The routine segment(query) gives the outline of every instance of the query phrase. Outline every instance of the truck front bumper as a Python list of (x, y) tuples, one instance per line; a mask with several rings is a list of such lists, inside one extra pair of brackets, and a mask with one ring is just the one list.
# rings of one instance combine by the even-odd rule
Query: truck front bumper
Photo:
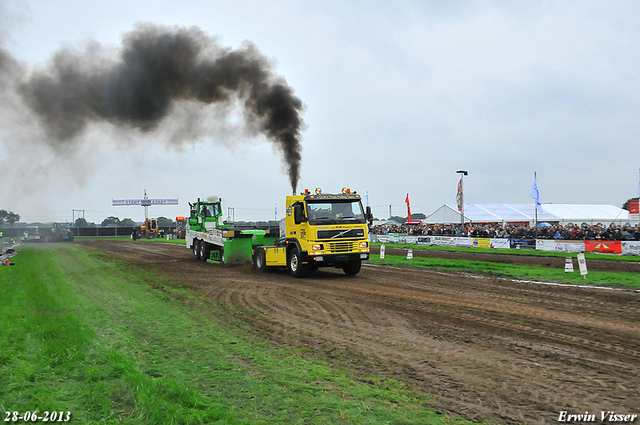
[(369, 253), (364, 253), (360, 252), (352, 253), (328, 254), (319, 254), (321, 255), (309, 254), (308, 252), (302, 254), (301, 259), (303, 264), (316, 264), (321, 267), (324, 266), (335, 266), (339, 267), (353, 261), (361, 261), (368, 260), (370, 255)]

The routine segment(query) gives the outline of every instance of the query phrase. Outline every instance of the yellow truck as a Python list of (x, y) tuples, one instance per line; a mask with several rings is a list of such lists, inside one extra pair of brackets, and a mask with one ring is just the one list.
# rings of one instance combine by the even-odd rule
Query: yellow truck
[(286, 196), (286, 217), (281, 220), (280, 229), (280, 237), (270, 246), (255, 246), (252, 251), (252, 260), (255, 268), (260, 271), (276, 267), (287, 267), (293, 277), (304, 277), (308, 271), (324, 267), (342, 268), (346, 275), (355, 275), (360, 271), (362, 261), (369, 259), (370, 252), (367, 223), (372, 221), (371, 207), (363, 208), (360, 195), (345, 187), (340, 194), (324, 194), (318, 187), (313, 194), (307, 189), (300, 195)]

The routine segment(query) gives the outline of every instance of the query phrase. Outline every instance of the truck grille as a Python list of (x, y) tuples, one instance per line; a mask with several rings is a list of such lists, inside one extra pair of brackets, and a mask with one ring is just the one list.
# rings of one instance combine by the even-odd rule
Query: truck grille
[(326, 246), (326, 251), (329, 253), (340, 253), (353, 252), (358, 250), (359, 245), (359, 241), (354, 242), (338, 242), (325, 244)]
[(351, 239), (364, 237), (364, 229), (358, 228), (354, 228), (350, 229), (343, 229), (321, 230), (317, 230), (317, 235), (318, 239), (334, 239), (349, 238)]

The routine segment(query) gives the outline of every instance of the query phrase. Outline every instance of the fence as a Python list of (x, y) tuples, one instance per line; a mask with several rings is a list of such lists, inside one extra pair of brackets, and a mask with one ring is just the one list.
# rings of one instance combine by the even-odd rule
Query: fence
[[(74, 237), (82, 236), (93, 237), (118, 236), (127, 236), (132, 234), (134, 227), (93, 227), (77, 228), (71, 228)], [(22, 227), (0, 228), (0, 232), (7, 238), (20, 238), (27, 232), (32, 235), (38, 234), (48, 239), (51, 235), (52, 231), (51, 227), (46, 227), (38, 226), (37, 229), (32, 226), (27, 227)], [(159, 230), (164, 233), (171, 233), (175, 231), (175, 227), (160, 227)], [(135, 229), (139, 230), (139, 225)]]
[(632, 255), (640, 255), (640, 241), (602, 241), (598, 240), (576, 241), (533, 239), (485, 238), (442, 236), (413, 236), (397, 234), (390, 234), (386, 235), (370, 235), (370, 242), (407, 244), (429, 246), (461, 247), (499, 249), (533, 249), (543, 251), (566, 252), (590, 252)]

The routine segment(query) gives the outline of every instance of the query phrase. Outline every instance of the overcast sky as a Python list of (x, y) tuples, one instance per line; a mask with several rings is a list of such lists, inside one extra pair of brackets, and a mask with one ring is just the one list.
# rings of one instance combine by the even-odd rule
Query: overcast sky
[[(390, 204), (394, 215), (406, 215), (405, 196), (409, 193), (412, 212), (431, 213), (443, 204), (456, 204), (457, 169), (465, 169), (465, 203), (527, 203), (535, 170), (542, 203), (621, 204), (638, 194), (640, 159), (640, 1), (324, 1), (320, 2), (288, 1), (70, 1), (0, 0), (0, 44), (22, 67), (25, 79), (46, 68), (53, 56), (63, 48), (81, 52), (92, 46), (117, 58), (125, 36), (144, 24), (183, 28), (197, 27), (223, 47), (239, 50), (249, 40), (271, 61), (273, 73), (284, 79), (304, 105), (299, 191), (320, 186), (326, 192), (338, 192), (344, 185), (368, 196), (376, 218), (388, 218)], [(168, 147), (164, 126), (153, 132), (114, 132), (107, 122), (91, 125), (61, 153), (52, 149), (36, 122), (5, 81), (0, 115), (0, 208), (16, 212), (26, 221), (71, 221), (73, 210), (83, 210), (87, 220), (99, 223), (109, 215), (143, 220), (143, 207), (111, 207), (112, 199), (141, 198), (146, 188), (150, 198), (179, 198), (180, 206), (150, 208), (151, 217), (188, 215), (188, 201), (211, 196), (223, 197), (223, 208), (234, 207), (236, 220), (265, 220), (283, 216), (285, 196), (292, 192), (281, 152), (263, 135), (246, 133), (236, 113), (225, 118), (207, 109), (196, 117), (213, 130), (177, 147)]]

